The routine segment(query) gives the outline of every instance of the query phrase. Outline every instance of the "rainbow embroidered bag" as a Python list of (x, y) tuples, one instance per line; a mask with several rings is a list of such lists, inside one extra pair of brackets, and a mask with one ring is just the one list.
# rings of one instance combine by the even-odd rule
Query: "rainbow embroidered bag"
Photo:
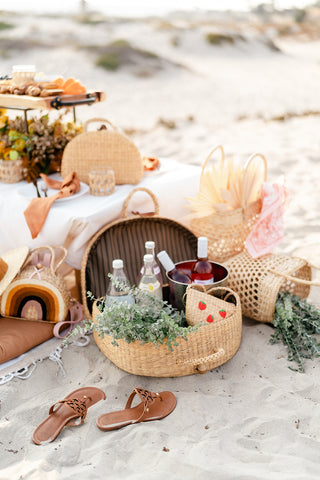
[[(54, 322), (60, 322), (65, 320), (68, 314), (70, 301), (70, 294), (63, 277), (56, 272), (58, 268), (67, 256), (67, 250), (63, 247), (42, 246), (31, 250), (29, 255), (22, 269), (5, 290), (1, 298), (1, 315), (21, 318), (29, 320), (34, 320)], [(59, 254), (60, 258), (57, 261), (57, 250), (61, 250)]]

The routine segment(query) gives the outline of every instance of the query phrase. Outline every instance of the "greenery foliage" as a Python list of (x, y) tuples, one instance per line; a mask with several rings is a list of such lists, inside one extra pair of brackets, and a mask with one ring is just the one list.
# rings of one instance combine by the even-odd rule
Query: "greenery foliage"
[[(113, 345), (118, 346), (117, 340), (122, 339), (128, 343), (130, 343), (138, 340), (143, 344), (151, 342), (157, 347), (161, 344), (165, 344), (171, 350), (178, 345), (177, 340), (178, 337), (186, 340), (189, 333), (198, 329), (198, 325), (192, 327), (187, 325), (184, 313), (174, 309), (171, 305), (136, 287), (132, 287), (115, 281), (111, 274), (108, 274), (112, 282), (126, 294), (134, 297), (135, 303), (131, 304), (114, 301), (107, 305), (103, 300), (97, 303), (100, 313), (96, 318), (95, 322), (90, 320), (86, 322), (84, 326), (76, 329), (75, 333), (79, 333), (83, 334), (92, 330), (97, 331), (102, 338), (106, 335), (112, 336), (112, 341)], [(95, 300), (91, 292), (88, 292), (88, 296)]]
[(320, 343), (318, 339), (315, 335), (320, 333), (320, 311), (318, 308), (297, 296), (293, 295), (288, 292), (279, 292), (275, 308), (274, 324), (275, 330), (271, 337), (270, 342), (273, 344), (281, 342), (288, 348), (288, 361), (296, 362), (298, 368), (288, 367), (295, 371), (304, 372), (304, 363), (305, 359), (312, 359), (320, 355)]

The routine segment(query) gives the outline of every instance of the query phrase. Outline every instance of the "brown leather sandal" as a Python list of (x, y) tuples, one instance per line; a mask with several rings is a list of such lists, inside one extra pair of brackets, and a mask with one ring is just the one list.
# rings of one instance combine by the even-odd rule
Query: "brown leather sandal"
[(87, 413), (87, 409), (99, 401), (106, 398), (103, 391), (95, 387), (84, 387), (74, 391), (67, 396), (50, 407), (49, 415), (35, 430), (33, 434), (33, 442), (38, 445), (45, 444), (54, 441), (65, 425), (66, 426), (76, 426), (82, 424), (84, 421)]
[[(140, 388), (134, 388), (128, 399), (124, 410), (109, 413), (99, 416), (96, 422), (97, 425), (101, 430), (106, 431), (115, 430), (128, 425), (142, 422), (162, 419), (171, 413), (174, 409), (176, 405), (176, 398), (172, 392), (166, 391), (158, 393), (151, 392)], [(140, 396), (141, 402), (137, 406), (131, 407), (132, 402), (135, 395)]]

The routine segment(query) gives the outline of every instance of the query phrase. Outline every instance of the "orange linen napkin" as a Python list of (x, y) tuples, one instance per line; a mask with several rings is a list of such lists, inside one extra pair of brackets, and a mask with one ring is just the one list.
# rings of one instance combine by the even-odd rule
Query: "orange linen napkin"
[(80, 190), (80, 182), (76, 172), (72, 172), (65, 177), (62, 182), (51, 179), (44, 174), (40, 174), (40, 175), (49, 188), (59, 189), (59, 192), (49, 197), (43, 198), (33, 198), (24, 212), (25, 218), (33, 239), (37, 237), (43, 226), (48, 215), (50, 209), (55, 200), (71, 196)]

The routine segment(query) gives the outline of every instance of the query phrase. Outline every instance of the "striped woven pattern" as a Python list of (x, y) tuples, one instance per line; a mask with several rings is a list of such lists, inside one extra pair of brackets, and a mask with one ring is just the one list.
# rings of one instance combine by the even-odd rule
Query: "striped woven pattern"
[[(112, 259), (119, 258), (123, 259), (128, 278), (131, 283), (135, 285), (145, 252), (145, 241), (154, 240), (156, 245), (156, 251), (166, 250), (175, 262), (196, 258), (197, 248), (197, 238), (190, 230), (172, 219), (156, 217), (134, 217), (117, 221), (102, 228), (89, 243), (83, 257), (81, 271), (81, 283), (82, 299), (85, 314), (91, 318), (92, 306), (92, 301), (87, 298), (87, 292), (91, 291), (97, 299), (104, 296), (108, 282), (107, 274), (112, 271)], [(163, 279), (166, 273), (162, 269)]]

